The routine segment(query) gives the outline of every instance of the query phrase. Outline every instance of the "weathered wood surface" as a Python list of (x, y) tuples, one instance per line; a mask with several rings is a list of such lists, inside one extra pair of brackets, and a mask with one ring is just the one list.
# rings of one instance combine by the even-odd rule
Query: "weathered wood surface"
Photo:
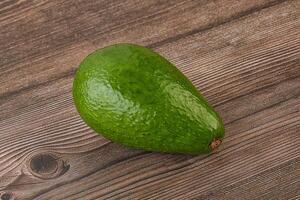
[[(33, 1), (25, 0), (2, 0), (0, 4), (0, 194), (1, 200), (20, 199), (64, 200), (69, 199), (251, 199), (300, 199), (300, 17), (300, 0), (295, 0), (211, 0), (150, 0), (78, 1), (48, 0)], [(97, 135), (85, 125), (76, 112), (72, 102), (71, 89), (74, 72), (80, 61), (93, 50), (116, 42), (131, 42), (151, 47), (172, 61), (197, 87), (222, 116), (226, 125), (226, 138), (220, 149), (215, 154), (195, 156), (162, 154), (129, 149), (110, 142)]]

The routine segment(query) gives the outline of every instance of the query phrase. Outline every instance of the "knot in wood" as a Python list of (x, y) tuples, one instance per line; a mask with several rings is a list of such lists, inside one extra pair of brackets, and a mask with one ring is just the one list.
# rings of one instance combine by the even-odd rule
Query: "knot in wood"
[(14, 197), (12, 193), (10, 192), (3, 192), (5, 193), (1, 193), (0, 196), (1, 198), (0, 199), (3, 200), (14, 200)]
[(39, 153), (32, 156), (27, 164), (28, 167), (30, 172), (35, 176), (44, 179), (48, 179), (55, 178), (62, 175), (68, 170), (70, 166), (66, 164), (63, 160), (54, 154), (50, 153)]
[(30, 164), (30, 168), (35, 172), (41, 174), (48, 174), (53, 173), (57, 170), (58, 166), (58, 163), (55, 157), (49, 154), (37, 154), (39, 155), (35, 155), (31, 160)]

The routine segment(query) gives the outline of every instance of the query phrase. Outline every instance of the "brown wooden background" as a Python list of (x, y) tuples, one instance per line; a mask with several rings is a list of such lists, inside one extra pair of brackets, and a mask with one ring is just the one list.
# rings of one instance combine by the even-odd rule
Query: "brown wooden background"
[[(0, 194), (0, 200), (24, 199), (50, 200), (95, 199), (254, 199), (300, 199), (300, 14), (300, 0), (98, 0), (0, 0)], [(161, 154), (129, 149), (110, 142), (97, 135), (85, 125), (78, 115), (72, 102), (71, 91), (74, 72), (81, 60), (93, 50), (118, 42), (129, 42), (147, 46), (162, 54), (177, 66), (197, 87), (222, 116), (226, 125), (226, 138), (219, 151), (211, 155), (196, 156)]]

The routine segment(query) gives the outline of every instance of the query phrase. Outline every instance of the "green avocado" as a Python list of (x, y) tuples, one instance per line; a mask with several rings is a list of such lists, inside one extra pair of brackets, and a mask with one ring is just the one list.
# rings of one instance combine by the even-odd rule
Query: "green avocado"
[(101, 134), (106, 138), (115, 142), (131, 147), (150, 151), (193, 154), (208, 153), (217, 147), (221, 142), (224, 136), (224, 126), (220, 117), (205, 100), (193, 85), (174, 65), (154, 51), (144, 47), (132, 44), (116, 44), (95, 51), (89, 55), (81, 62), (80, 66), (77, 70), (73, 84), (73, 96), (76, 107), (81, 117), (92, 129)]

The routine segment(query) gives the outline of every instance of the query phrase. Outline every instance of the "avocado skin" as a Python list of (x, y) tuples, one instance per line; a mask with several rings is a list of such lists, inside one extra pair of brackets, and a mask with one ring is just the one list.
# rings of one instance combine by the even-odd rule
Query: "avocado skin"
[(174, 153), (197, 154), (211, 152), (210, 143), (215, 139), (223, 139), (224, 135), (224, 126), (220, 117), (205, 100), (189, 80), (172, 64), (167, 60), (155, 52), (147, 48), (132, 44), (116, 44), (95, 51), (86, 57), (81, 63), (77, 70), (73, 84), (73, 97), (75, 105), (82, 119), (93, 129), (108, 139), (126, 146), (152, 151)]

